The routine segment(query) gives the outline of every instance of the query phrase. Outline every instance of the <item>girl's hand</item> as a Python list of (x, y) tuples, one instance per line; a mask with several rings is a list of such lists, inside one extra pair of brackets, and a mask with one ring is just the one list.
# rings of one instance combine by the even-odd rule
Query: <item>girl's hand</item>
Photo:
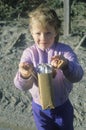
[(62, 70), (68, 67), (68, 61), (65, 57), (61, 55), (56, 55), (58, 56), (53, 56), (51, 59), (51, 64), (54, 68), (58, 69), (57, 68), (63, 69)]
[(34, 69), (32, 64), (29, 64), (25, 62), (21, 63), (19, 65), (19, 71), (21, 75), (21, 77), (25, 78), (26, 79), (30, 77), (33, 71), (33, 69)]

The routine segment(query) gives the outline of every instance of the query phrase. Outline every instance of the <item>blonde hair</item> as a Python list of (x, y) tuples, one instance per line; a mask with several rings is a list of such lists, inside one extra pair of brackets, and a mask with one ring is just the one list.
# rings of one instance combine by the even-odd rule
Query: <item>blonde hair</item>
[(55, 11), (52, 9), (48, 7), (47, 7), (43, 4), (41, 5), (37, 8), (36, 9), (29, 13), (29, 26), (30, 30), (31, 30), (33, 23), (37, 22), (41, 24), (43, 28), (44, 27), (45, 28), (49, 25), (55, 28), (55, 30), (57, 34), (56, 38), (55, 39), (57, 42), (59, 38), (59, 30), (61, 26), (61, 22), (58, 17)]

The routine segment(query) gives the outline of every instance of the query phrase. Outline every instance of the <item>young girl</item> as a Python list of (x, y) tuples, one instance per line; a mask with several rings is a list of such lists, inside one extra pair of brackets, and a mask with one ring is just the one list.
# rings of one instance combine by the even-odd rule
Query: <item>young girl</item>
[[(34, 44), (26, 49), (24, 51), (19, 64), (19, 69), (14, 79), (14, 83), (16, 87), (24, 91), (29, 90), (32, 95), (33, 100), (32, 103), (32, 107), (34, 119), (36, 124), (37, 130), (73, 130), (73, 108), (69, 100), (69, 93), (71, 92), (73, 85), (73, 83), (77, 82), (81, 80), (83, 75), (83, 71), (79, 63), (76, 55), (71, 48), (63, 43), (58, 42), (59, 32), (60, 27), (61, 25), (57, 15), (55, 11), (52, 9), (42, 6), (40, 6), (29, 14), (29, 25), (31, 34), (34, 40), (35, 44)], [(42, 63), (52, 64), (51, 65), (54, 71), (53, 72), (52, 80), (54, 85), (54, 97), (55, 108), (51, 109), (49, 108), (45, 110), (42, 109), (40, 101), (39, 90), (37, 75), (37, 65)]]

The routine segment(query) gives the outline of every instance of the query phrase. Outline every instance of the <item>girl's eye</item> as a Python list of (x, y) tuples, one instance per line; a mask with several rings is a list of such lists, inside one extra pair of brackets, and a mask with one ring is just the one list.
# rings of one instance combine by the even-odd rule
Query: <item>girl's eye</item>
[(46, 34), (51, 34), (51, 32), (47, 32)]
[(53, 34), (51, 32), (47, 32), (47, 33), (45, 34), (49, 36)]
[(36, 35), (40, 35), (39, 31), (38, 33), (37, 31)]

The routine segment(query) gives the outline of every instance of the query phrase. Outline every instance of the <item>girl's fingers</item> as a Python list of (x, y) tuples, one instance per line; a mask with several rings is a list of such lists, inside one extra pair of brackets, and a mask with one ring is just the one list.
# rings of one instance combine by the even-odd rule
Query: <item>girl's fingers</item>
[(25, 62), (24, 63), (20, 63), (19, 65), (19, 69), (20, 68), (24, 69), (28, 71), (30, 68), (32, 70), (33, 69), (33, 65), (29, 64)]
[(22, 76), (23, 75), (25, 77), (27, 77), (31, 75), (33, 71), (33, 65), (29, 64), (25, 62), (24, 63), (20, 63), (19, 66), (19, 70)]

